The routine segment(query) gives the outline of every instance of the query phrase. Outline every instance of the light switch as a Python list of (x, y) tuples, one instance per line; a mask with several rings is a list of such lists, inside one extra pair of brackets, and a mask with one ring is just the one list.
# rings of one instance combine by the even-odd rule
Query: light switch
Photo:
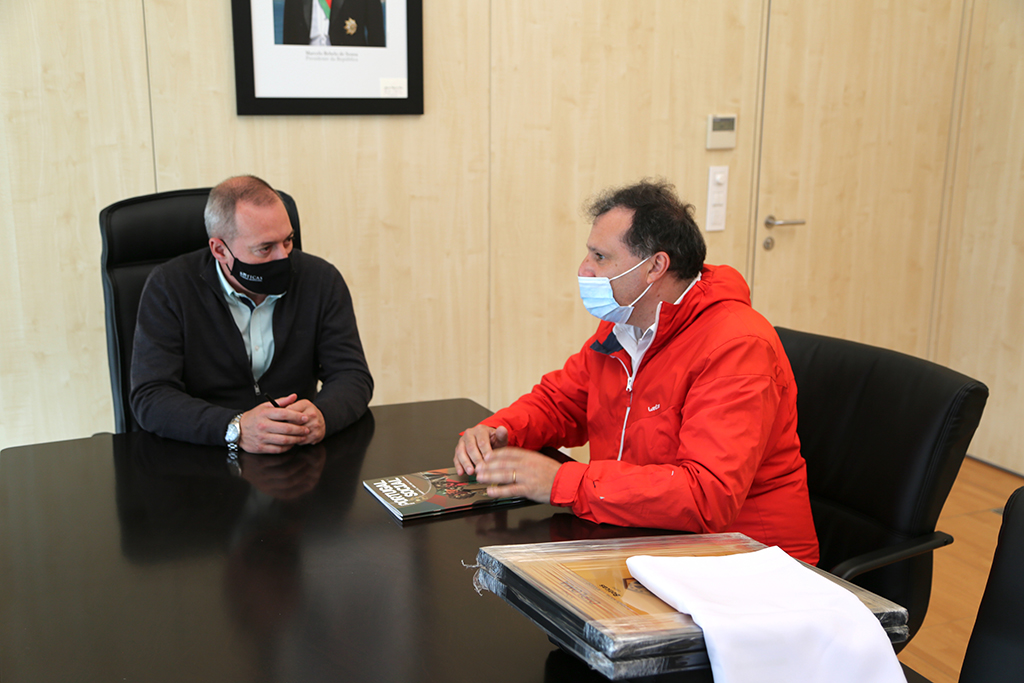
[(705, 228), (706, 232), (723, 231), (725, 230), (729, 166), (709, 166), (707, 205)]

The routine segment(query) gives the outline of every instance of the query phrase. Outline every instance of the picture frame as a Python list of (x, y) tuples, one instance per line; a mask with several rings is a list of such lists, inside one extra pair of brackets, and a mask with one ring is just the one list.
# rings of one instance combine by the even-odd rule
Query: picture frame
[(420, 115), (424, 112), (423, 73), (422, 0), (334, 0), (341, 11), (331, 16), (330, 0), (232, 0), (237, 115)]

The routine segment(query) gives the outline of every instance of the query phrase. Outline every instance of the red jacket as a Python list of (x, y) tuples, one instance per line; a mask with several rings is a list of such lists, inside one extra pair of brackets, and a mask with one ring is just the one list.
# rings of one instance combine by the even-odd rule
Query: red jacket
[(736, 531), (768, 545), (777, 545), (795, 557), (816, 565), (818, 546), (810, 510), (805, 467), (797, 437), (796, 388), (792, 370), (774, 328), (751, 307), (748, 287), (740, 274), (727, 266), (704, 266), (702, 277), (678, 305), (661, 303), (656, 335), (633, 379), (631, 359), (618, 343), (611, 323), (601, 322), (595, 335), (557, 371), (546, 374), (532, 392), (483, 422), (488, 425), (508, 427), (510, 445), (536, 450), (544, 446), (571, 447), (590, 443), (590, 464), (568, 462), (559, 469), (552, 489), (551, 504), (570, 507), (576, 515), (595, 522), (706, 533)]

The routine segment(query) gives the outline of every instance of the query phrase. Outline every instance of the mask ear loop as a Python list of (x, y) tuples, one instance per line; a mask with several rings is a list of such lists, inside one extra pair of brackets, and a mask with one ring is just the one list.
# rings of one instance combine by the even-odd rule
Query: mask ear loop
[(652, 281), (648, 286), (640, 295), (628, 306), (632, 307), (647, 293), (654, 283)]
[[(217, 238), (221, 244), (228, 252), (232, 257), (233, 261), (237, 261), (237, 259), (226, 242), (223, 238), (217, 237)], [(225, 263), (225, 267), (228, 268), (228, 267)]]
[(609, 282), (619, 278), (631, 272), (637, 268), (651, 258), (651, 255), (642, 260), (626, 271), (616, 276), (609, 278)]
[[(609, 281), (619, 278), (633, 271), (652, 257), (650, 255), (628, 270), (613, 278), (610, 278)], [(643, 292), (630, 304), (627, 306), (632, 307), (647, 293), (654, 283), (652, 281)]]

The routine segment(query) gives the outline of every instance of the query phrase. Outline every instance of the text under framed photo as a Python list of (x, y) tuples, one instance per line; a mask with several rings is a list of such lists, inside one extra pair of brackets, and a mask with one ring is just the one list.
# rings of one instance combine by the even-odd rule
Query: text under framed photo
[(237, 108), (238, 115), (369, 114), (423, 114), (423, 79), (422, 0), (232, 0)]

